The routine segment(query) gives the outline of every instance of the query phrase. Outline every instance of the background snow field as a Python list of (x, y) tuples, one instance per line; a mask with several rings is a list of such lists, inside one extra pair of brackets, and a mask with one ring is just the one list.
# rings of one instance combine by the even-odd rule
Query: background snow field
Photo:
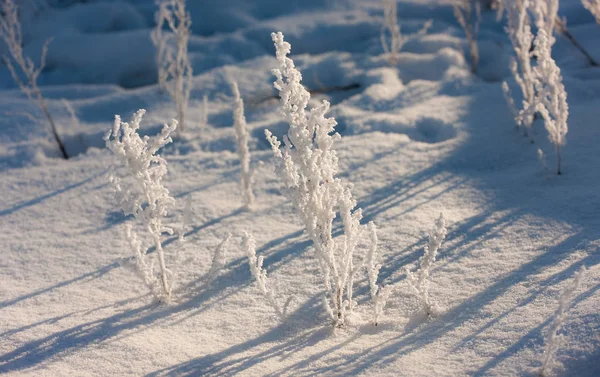
[[(513, 47), (493, 11), (483, 9), (479, 43), (481, 58), (477, 77), (470, 72), (464, 35), (447, 1), (400, 0), (397, 13), (404, 34), (417, 33), (430, 18), (434, 21), (427, 33), (407, 42), (393, 67), (383, 55), (380, 37), (383, 10), (380, 1), (348, 0), (187, 0), (193, 23), (189, 49), (194, 75), (185, 133), (159, 151), (169, 164), (164, 183), (177, 202), (165, 222), (177, 223), (186, 209), (191, 220), (182, 247), (174, 234), (163, 241), (168, 265), (174, 265), (174, 251), (181, 247), (172, 304), (156, 303), (142, 281), (122, 263), (133, 255), (124, 233), (125, 223), (134, 225), (147, 248), (150, 243), (138, 222), (122, 213), (107, 177), (116, 160), (102, 140), (117, 113), (126, 121), (141, 107), (147, 110), (139, 132), (153, 136), (177, 114), (170, 98), (158, 90), (154, 47), (150, 39), (155, 9), (154, 0), (102, 1), (50, 0), (23, 2), (24, 50), (36, 62), (44, 41), (51, 36), (46, 68), (38, 80), (71, 159), (62, 160), (41, 113), (16, 87), (5, 64), (0, 69), (0, 374), (14, 376), (313, 376), (530, 376), (540, 367), (546, 332), (561, 293), (581, 266), (588, 267), (562, 330), (569, 340), (558, 350), (556, 375), (600, 377), (600, 68), (589, 66), (584, 56), (559, 34), (552, 53), (563, 74), (570, 110), (569, 131), (563, 153), (563, 176), (553, 174), (554, 152), (540, 118), (533, 123), (533, 144), (517, 130), (501, 89), (503, 79), (518, 93), (508, 66)], [(279, 112), (271, 69), (277, 66), (270, 32), (282, 30), (307, 89), (313, 92), (311, 105), (327, 98), (342, 138), (336, 142), (342, 178), (354, 184), (353, 193), (363, 211), (363, 223), (374, 221), (378, 229), (381, 285), (397, 284), (377, 327), (372, 325), (368, 278), (359, 272), (355, 297), (359, 305), (347, 326), (334, 330), (321, 305), (322, 280), (312, 247), (293, 208), (283, 195), (265, 129), (281, 139), (289, 127)], [(419, 303), (405, 280), (404, 267), (415, 268), (434, 222), (443, 211), (449, 231), (430, 274), (430, 296), (443, 312), (429, 321), (414, 315)], [(245, 211), (239, 182), (240, 168), (232, 117), (233, 101), (229, 80), (238, 81), (248, 124), (256, 200), (253, 211)], [(241, 244), (244, 230), (252, 234), (279, 300), (293, 295), (287, 321), (282, 324), (257, 287)], [(567, 18), (569, 31), (600, 61), (600, 26), (578, 0), (562, 0), (559, 15)], [(225, 265), (213, 282), (206, 281), (214, 250), (229, 232)], [(208, 126), (201, 127), (203, 96), (208, 98)], [(73, 120), (62, 99), (69, 101), (79, 121)], [(544, 150), (545, 165), (538, 158), (537, 149)], [(357, 254), (361, 256), (368, 245), (361, 243)]]

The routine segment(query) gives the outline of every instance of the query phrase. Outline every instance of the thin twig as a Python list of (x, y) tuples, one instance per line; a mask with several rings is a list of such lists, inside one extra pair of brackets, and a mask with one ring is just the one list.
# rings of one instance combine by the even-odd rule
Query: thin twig
[(599, 66), (598, 62), (592, 57), (582, 45), (578, 43), (578, 42), (574, 37), (568, 30), (565, 22), (557, 17), (555, 22), (557, 27), (559, 28), (561, 33), (587, 58), (590, 64), (595, 67)]

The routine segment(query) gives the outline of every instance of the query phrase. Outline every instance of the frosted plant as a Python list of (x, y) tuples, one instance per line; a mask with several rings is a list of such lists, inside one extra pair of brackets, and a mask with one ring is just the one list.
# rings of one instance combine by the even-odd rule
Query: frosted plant
[[(41, 92), (37, 84), (37, 79), (45, 67), (48, 48), (50, 40), (46, 41), (42, 48), (40, 63), (37, 67), (31, 59), (24, 55), (21, 23), (19, 19), (19, 11), (18, 7), (13, 0), (0, 0), (0, 36), (6, 45), (12, 59), (6, 55), (3, 56), (3, 60), (7, 66), (15, 82), (32, 103), (37, 104), (46, 117), (50, 126), (50, 130), (60, 150), (61, 154), (64, 159), (68, 159), (68, 155), (65, 147), (59, 136), (56, 125), (49, 111), (46, 101)], [(13, 64), (13, 59), (16, 64)]]
[(596, 20), (596, 22), (600, 24), (600, 0), (581, 0), (585, 8), (592, 13)]
[(383, 313), (383, 310), (392, 291), (392, 286), (378, 286), (377, 283), (379, 272), (381, 265), (376, 263), (378, 241), (375, 224), (372, 222), (368, 222), (368, 228), (371, 240), (371, 244), (367, 254), (366, 263), (367, 261), (367, 269), (371, 299), (373, 304), (373, 322), (375, 326), (377, 326), (379, 319)]
[(439, 248), (447, 233), (446, 222), (441, 212), (439, 217), (435, 223), (435, 227), (430, 233), (428, 243), (424, 249), (424, 254), (419, 260), (419, 268), (414, 274), (407, 268), (404, 269), (407, 276), (407, 280), (413, 290), (417, 295), (422, 309), (428, 317), (435, 315), (436, 309), (429, 296), (429, 282), (428, 278), (430, 274), (430, 270), (436, 258)]
[(218, 277), (219, 272), (222, 270), (225, 265), (226, 259), (226, 255), (225, 246), (229, 241), (231, 237), (231, 234), (227, 234), (225, 238), (219, 243), (214, 252), (212, 261), (210, 269), (207, 275), (207, 282), (209, 283)]
[[(361, 233), (360, 220), (362, 216), (360, 209), (355, 210), (356, 202), (351, 193), (351, 184), (343, 183), (336, 175), (338, 168), (338, 159), (332, 144), (341, 137), (338, 133), (334, 133), (335, 120), (324, 116), (329, 108), (329, 103), (325, 100), (318, 107), (306, 110), (311, 95), (301, 84), (301, 73), (296, 69), (292, 60), (287, 57), (291, 49), (290, 44), (284, 41), (282, 32), (271, 34), (275, 45), (279, 68), (272, 71), (276, 78), (274, 85), (281, 99), (279, 110), (289, 124), (288, 134), (283, 137), (284, 145), (283, 150), (279, 149), (281, 144), (267, 129), (265, 132), (274, 152), (287, 197), (293, 205), (303, 224), (307, 234), (313, 243), (315, 255), (323, 277), (326, 293), (323, 299), (324, 307), (336, 326), (344, 326), (347, 314), (352, 310), (353, 277), (357, 269), (354, 266), (354, 252)], [(338, 211), (340, 215), (344, 236), (334, 239), (332, 233), (333, 221)]]
[(135, 113), (130, 123), (122, 122), (120, 117), (116, 114), (114, 124), (112, 129), (108, 131), (104, 138), (107, 148), (113, 152), (132, 179), (125, 182), (114, 175), (110, 177), (123, 210), (127, 214), (132, 214), (145, 225), (156, 250), (156, 257), (159, 268), (158, 276), (154, 275), (153, 264), (149, 267), (144, 261), (145, 254), (141, 252), (140, 244), (134, 239), (132, 230), (128, 228), (128, 236), (136, 257), (136, 266), (147, 285), (152, 286), (156, 285), (160, 286), (160, 290), (152, 289), (158, 299), (166, 302), (170, 301), (173, 284), (171, 280), (173, 273), (166, 268), (164, 251), (162, 247), (161, 235), (165, 232), (173, 235), (173, 229), (163, 225), (163, 219), (167, 214), (167, 207), (174, 205), (174, 199), (162, 182), (167, 172), (167, 161), (156, 153), (160, 148), (172, 141), (170, 136), (175, 130), (178, 123), (174, 120), (171, 125), (165, 124), (161, 132), (157, 136), (141, 138), (137, 132), (146, 110), (141, 109)]
[[(176, 104), (179, 131), (183, 133), (185, 126), (185, 113), (188, 105), (192, 83), (192, 69), (188, 55), (188, 43), (190, 36), (191, 18), (185, 7), (185, 0), (157, 0), (159, 8), (156, 17), (156, 27), (152, 33), (151, 38), (157, 49), (157, 54), (159, 85), (169, 94)], [(175, 37), (175, 52), (167, 44), (167, 37), (161, 32), (165, 22)]]
[(248, 145), (249, 133), (248, 135), (246, 120), (244, 114), (244, 103), (242, 99), (236, 82), (231, 82), (232, 90), (234, 94), (235, 100), (233, 115), (235, 132), (237, 144), (237, 148), (240, 161), (241, 171), (241, 187), (244, 200), (244, 205), (246, 209), (250, 210), (254, 202), (254, 194), (252, 190), (253, 172), (250, 171), (250, 154)]
[(561, 150), (566, 141), (566, 135), (568, 131), (568, 127), (567, 120), (569, 112), (567, 100), (567, 94), (564, 87), (560, 70), (551, 56), (551, 45), (548, 37), (544, 29), (540, 29), (536, 37), (534, 53), (538, 61), (533, 70), (535, 88), (537, 95), (535, 106), (530, 106), (522, 112), (522, 117), (533, 116), (531, 115), (535, 110), (543, 117), (545, 127), (549, 134), (549, 138), (555, 148), (557, 161), (557, 174), (561, 174)]
[(287, 316), (287, 309), (291, 300), (291, 298), (287, 300), (286, 304), (282, 307), (277, 303), (273, 290), (267, 286), (267, 272), (262, 268), (264, 260), (264, 256), (256, 256), (256, 244), (254, 238), (249, 234), (245, 232), (244, 236), (243, 245), (248, 257), (249, 264), (251, 272), (258, 284), (259, 289), (276, 312), (281, 322), (284, 322)]
[(171, 52), (167, 50), (167, 37), (163, 34), (164, 14), (167, 12), (166, 7), (166, 3), (158, 3), (159, 9), (155, 15), (155, 22), (156, 24), (154, 29), (151, 33), (151, 40), (156, 49), (156, 61), (158, 72), (158, 83), (160, 91), (166, 91), (166, 82), (169, 75), (168, 73), (169, 61), (172, 60)]
[(467, 43), (469, 51), (471, 70), (472, 73), (476, 73), (479, 61), (479, 51), (477, 41), (479, 30), (479, 26), (481, 19), (481, 6), (479, 0), (454, 0), (453, 5), (454, 15), (464, 31), (467, 39)]
[(536, 27), (538, 28), (538, 36), (540, 30), (544, 30), (548, 40), (549, 49), (555, 44), (555, 39), (553, 33), (558, 20), (558, 16), (559, 0), (534, 0), (532, 10), (534, 15)]
[(427, 21), (421, 30), (414, 34), (409, 35), (405, 37), (401, 34), (401, 29), (398, 23), (397, 12), (397, 0), (382, 0), (382, 4), (384, 9), (384, 13), (383, 24), (381, 30), (380, 37), (383, 49), (391, 64), (396, 64), (398, 61), (398, 54), (406, 42), (410, 40), (425, 34), (432, 24), (432, 20)]
[(586, 58), (591, 66), (599, 66), (599, 64), (581, 44), (577, 40), (569, 31), (566, 24), (566, 19), (560, 19), (558, 16), (559, 0), (539, 0), (534, 2), (533, 12), (535, 20), (536, 26), (539, 30), (545, 30), (547, 36), (548, 36), (550, 48), (554, 45), (555, 40), (553, 33), (556, 28), (562, 35), (564, 35)]
[[(514, 0), (506, 2), (505, 6), (507, 17), (507, 25), (505, 29), (511, 40), (516, 57), (511, 58), (510, 68), (513, 75), (522, 92), (522, 108), (526, 108), (532, 106), (535, 101), (535, 93), (531, 62), (531, 54), (530, 50), (533, 40), (533, 35), (531, 31), (530, 18), (528, 14), (528, 10), (531, 5), (530, 0)], [(516, 107), (507, 83), (504, 81), (503, 86), (504, 93), (518, 126), (523, 127), (526, 134), (533, 123), (534, 115), (530, 114), (523, 118), (519, 117), (519, 111)]]
[(542, 366), (539, 371), (539, 377), (545, 377), (550, 376), (553, 368), (557, 362), (553, 359), (558, 349), (565, 341), (565, 336), (558, 334), (568, 316), (567, 313), (573, 301), (576, 292), (586, 271), (585, 266), (582, 266), (579, 271), (575, 274), (574, 278), (561, 294), (559, 298), (559, 305), (551, 319), (550, 326), (544, 342), (545, 348), (542, 360)]

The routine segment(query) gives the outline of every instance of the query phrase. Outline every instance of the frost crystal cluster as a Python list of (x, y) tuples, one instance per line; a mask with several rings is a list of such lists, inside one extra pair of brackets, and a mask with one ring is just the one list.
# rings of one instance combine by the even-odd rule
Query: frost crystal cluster
[(145, 260), (145, 252), (142, 251), (141, 244), (133, 232), (132, 227), (127, 227), (127, 236), (136, 258), (135, 265), (136, 270), (159, 300), (169, 302), (171, 297), (173, 273), (165, 266), (165, 254), (162, 247), (161, 236), (164, 232), (172, 234), (174, 230), (163, 225), (163, 219), (167, 214), (167, 209), (176, 202), (162, 182), (167, 172), (167, 161), (156, 153), (160, 148), (172, 141), (170, 135), (176, 130), (177, 123), (174, 119), (171, 125), (165, 124), (161, 132), (153, 137), (139, 137), (138, 130), (145, 110), (141, 109), (135, 113), (130, 123), (122, 122), (120, 116), (116, 114), (113, 129), (108, 131), (104, 138), (107, 148), (113, 152), (127, 172), (130, 179), (122, 180), (115, 175), (110, 177), (120, 202), (121, 207), (126, 214), (132, 214), (146, 226), (155, 249), (155, 253), (159, 268), (158, 274), (154, 274), (154, 263), (148, 265)]
[(536, 26), (538, 30), (537, 36), (542, 29), (544, 31), (548, 39), (547, 43), (550, 49), (554, 45), (555, 41), (553, 34), (556, 24), (557, 26), (558, 16), (559, 0), (535, 0), (532, 5), (532, 9), (534, 16)]
[[(352, 298), (354, 276), (357, 270), (354, 264), (354, 254), (361, 232), (360, 221), (362, 217), (360, 208), (355, 210), (356, 202), (351, 193), (351, 185), (342, 182), (336, 175), (338, 171), (338, 158), (333, 147), (334, 142), (340, 138), (339, 134), (334, 132), (336, 121), (332, 118), (326, 118), (325, 114), (329, 108), (329, 103), (324, 101), (316, 107), (306, 110), (311, 95), (301, 84), (302, 74), (296, 69), (292, 60), (287, 57), (291, 49), (290, 44), (284, 41), (282, 32), (271, 34), (275, 45), (279, 68), (272, 70), (276, 78), (274, 85), (279, 92), (280, 100), (279, 110), (289, 125), (288, 133), (283, 138), (284, 146), (280, 148), (281, 142), (267, 130), (266, 135), (279, 162), (280, 174), (286, 194), (299, 216), (309, 237), (313, 243), (315, 255), (322, 274), (326, 291), (323, 301), (325, 308), (336, 326), (343, 326), (354, 304)], [(333, 221), (338, 212), (340, 216), (344, 236), (333, 239)]]

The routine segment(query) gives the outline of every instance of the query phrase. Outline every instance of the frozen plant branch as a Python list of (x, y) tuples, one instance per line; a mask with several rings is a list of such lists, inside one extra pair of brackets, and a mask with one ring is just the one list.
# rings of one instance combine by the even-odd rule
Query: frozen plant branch
[(273, 308), (277, 314), (281, 322), (285, 322), (287, 315), (287, 308), (292, 299), (290, 297), (287, 301), (283, 308), (277, 303), (273, 292), (267, 285), (267, 273), (263, 268), (264, 256), (256, 256), (256, 244), (254, 238), (245, 231), (243, 244), (247, 254), (250, 268), (252, 274), (256, 280), (260, 290), (267, 300), (267, 301)]
[(370, 235), (371, 244), (367, 254), (367, 270), (369, 282), (370, 293), (373, 306), (373, 323), (377, 327), (379, 319), (383, 314), (383, 310), (392, 291), (393, 287), (391, 286), (381, 286), (377, 285), (377, 282), (381, 265), (376, 262), (378, 241), (375, 224), (373, 222), (369, 222), (367, 227)]
[[(283, 137), (284, 147), (280, 148), (281, 142), (266, 129), (266, 135), (278, 163), (279, 174), (283, 182), (286, 196), (292, 203), (303, 224), (307, 234), (313, 243), (316, 258), (322, 274), (326, 294), (323, 300), (325, 309), (337, 327), (343, 326), (353, 306), (352, 296), (354, 275), (356, 271), (354, 267), (354, 252), (361, 234), (360, 220), (362, 216), (360, 209), (355, 209), (356, 201), (351, 192), (351, 184), (344, 183), (336, 175), (338, 171), (338, 158), (332, 144), (342, 136), (334, 132), (335, 119), (324, 117), (329, 108), (329, 103), (325, 100), (317, 107), (307, 110), (310, 94), (301, 84), (302, 75), (295, 67), (293, 60), (287, 57), (291, 49), (290, 44), (284, 41), (283, 34), (280, 32), (271, 34), (275, 47), (279, 67), (272, 71), (276, 78), (274, 85), (279, 92), (280, 100), (279, 111), (289, 125), (288, 133)], [(339, 212), (343, 229), (343, 236), (333, 239), (333, 220)]]
[(428, 20), (424, 25), (422, 29), (416, 33), (403, 37), (401, 31), (400, 25), (398, 24), (397, 13), (397, 0), (382, 0), (384, 15), (380, 36), (381, 42), (384, 52), (387, 56), (390, 64), (395, 65), (398, 61), (398, 54), (406, 42), (412, 39), (416, 38), (425, 34), (432, 24), (432, 20)]
[[(37, 84), (37, 79), (45, 67), (48, 48), (50, 40), (46, 41), (42, 48), (40, 63), (37, 67), (30, 58), (24, 55), (21, 24), (18, 13), (18, 7), (13, 0), (2, 0), (0, 3), (0, 36), (6, 45), (11, 57), (5, 55), (2, 57), (10, 72), (12, 77), (21, 90), (29, 99), (33, 103), (38, 105), (46, 117), (50, 126), (50, 130), (55, 140), (64, 159), (68, 159), (68, 155), (65, 147), (58, 133), (56, 125), (51, 115), (46, 102)], [(23, 75), (24, 80), (20, 79)], [(14, 66), (12, 59), (16, 64)]]
[(522, 127), (525, 133), (528, 133), (534, 119), (534, 114), (529, 113), (523, 118), (519, 117), (520, 109), (528, 108), (534, 104), (535, 100), (535, 93), (530, 51), (533, 40), (533, 36), (528, 11), (531, 6), (530, 0), (514, 0), (509, 1), (504, 4), (507, 16), (507, 25), (505, 29), (511, 41), (515, 53), (515, 57), (511, 58), (510, 67), (512, 73), (521, 90), (523, 98), (522, 105), (519, 110), (517, 108), (512, 97), (508, 84), (504, 81), (503, 86), (504, 95), (518, 127)]
[[(183, 133), (185, 125), (185, 113), (188, 105), (192, 84), (193, 73), (188, 54), (188, 43), (191, 33), (191, 17), (185, 6), (185, 0), (157, 0), (159, 8), (156, 15), (156, 26), (151, 35), (151, 39), (157, 50), (158, 81), (160, 88), (168, 93), (176, 104), (179, 131)], [(175, 36), (175, 51), (167, 45), (168, 41), (162, 30), (165, 23)]]
[(537, 36), (542, 29), (546, 34), (548, 41), (547, 43), (550, 49), (554, 44), (556, 40), (553, 35), (554, 29), (557, 24), (558, 16), (559, 0), (532, 0), (532, 11), (534, 16), (536, 28), (538, 29)]
[(142, 109), (135, 113), (130, 123), (121, 121), (120, 115), (115, 115), (115, 121), (112, 129), (108, 131), (104, 138), (107, 148), (112, 151), (130, 176), (129, 181), (123, 181), (112, 174), (110, 178), (122, 208), (125, 214), (132, 214), (145, 225), (156, 250), (156, 257), (159, 267), (159, 273), (156, 277), (151, 267), (148, 271), (147, 264), (138, 261), (144, 258), (136, 241), (132, 240), (132, 231), (128, 230), (128, 236), (136, 257), (136, 267), (145, 269), (139, 273), (144, 276), (144, 280), (148, 286), (148, 279), (157, 280), (161, 290), (153, 290), (158, 300), (170, 302), (173, 284), (172, 279), (173, 273), (166, 268), (164, 251), (162, 247), (161, 235), (165, 232), (173, 235), (173, 229), (163, 225), (163, 219), (167, 214), (167, 209), (176, 202), (162, 182), (167, 172), (167, 161), (156, 153), (160, 148), (172, 141), (171, 136), (177, 126), (177, 121), (173, 120), (171, 125), (165, 124), (161, 132), (152, 138), (147, 136), (141, 138), (137, 132), (146, 110)]
[(455, 0), (453, 4), (454, 15), (464, 31), (467, 39), (467, 44), (469, 52), (471, 71), (474, 75), (477, 71), (479, 60), (479, 51), (477, 41), (479, 30), (479, 26), (481, 19), (481, 6), (479, 0)]
[(550, 376), (556, 363), (554, 359), (557, 351), (560, 346), (565, 343), (565, 336), (558, 334), (568, 316), (567, 313), (573, 301), (576, 292), (586, 271), (583, 265), (575, 275), (574, 278), (561, 294), (559, 298), (559, 306), (552, 317), (549, 329), (545, 341), (546, 346), (543, 354), (542, 365), (539, 372), (539, 377), (546, 377)]
[(591, 66), (597, 67), (599, 64), (591, 55), (575, 38), (569, 31), (566, 24), (566, 19), (562, 19), (562, 20), (557, 17), (556, 20), (556, 26), (560, 31), (573, 45), (575, 47), (585, 56)]
[(600, 24), (600, 0), (581, 0), (584, 7), (589, 11), (590, 11), (595, 18), (597, 23)]
[(445, 218), (441, 212), (439, 217), (435, 223), (435, 227), (429, 235), (428, 243), (424, 249), (424, 254), (419, 260), (419, 268), (414, 274), (407, 268), (404, 269), (407, 276), (407, 280), (413, 290), (417, 295), (422, 309), (428, 318), (436, 315), (436, 309), (429, 296), (429, 277), (431, 268), (436, 258), (438, 250), (447, 233)]
[(244, 200), (244, 208), (251, 211), (254, 201), (254, 194), (252, 190), (253, 173), (250, 169), (250, 161), (251, 159), (248, 144), (249, 136), (246, 121), (244, 114), (244, 103), (242, 99), (236, 82), (231, 82), (231, 87), (234, 94), (234, 107), (233, 116), (235, 133), (238, 153), (240, 161), (241, 171), (241, 188)]
[(535, 89), (537, 93), (537, 99), (535, 104), (526, 109), (522, 112), (524, 117), (529, 116), (535, 111), (539, 112), (543, 119), (545, 127), (548, 132), (549, 139), (555, 147), (557, 166), (557, 174), (562, 174), (561, 165), (561, 156), (562, 148), (566, 142), (566, 135), (568, 131), (568, 126), (567, 122), (569, 111), (567, 100), (567, 94), (562, 81), (562, 76), (559, 68), (551, 56), (551, 46), (550, 41), (544, 29), (540, 29), (536, 37), (534, 53), (537, 58), (538, 62), (533, 71)]

